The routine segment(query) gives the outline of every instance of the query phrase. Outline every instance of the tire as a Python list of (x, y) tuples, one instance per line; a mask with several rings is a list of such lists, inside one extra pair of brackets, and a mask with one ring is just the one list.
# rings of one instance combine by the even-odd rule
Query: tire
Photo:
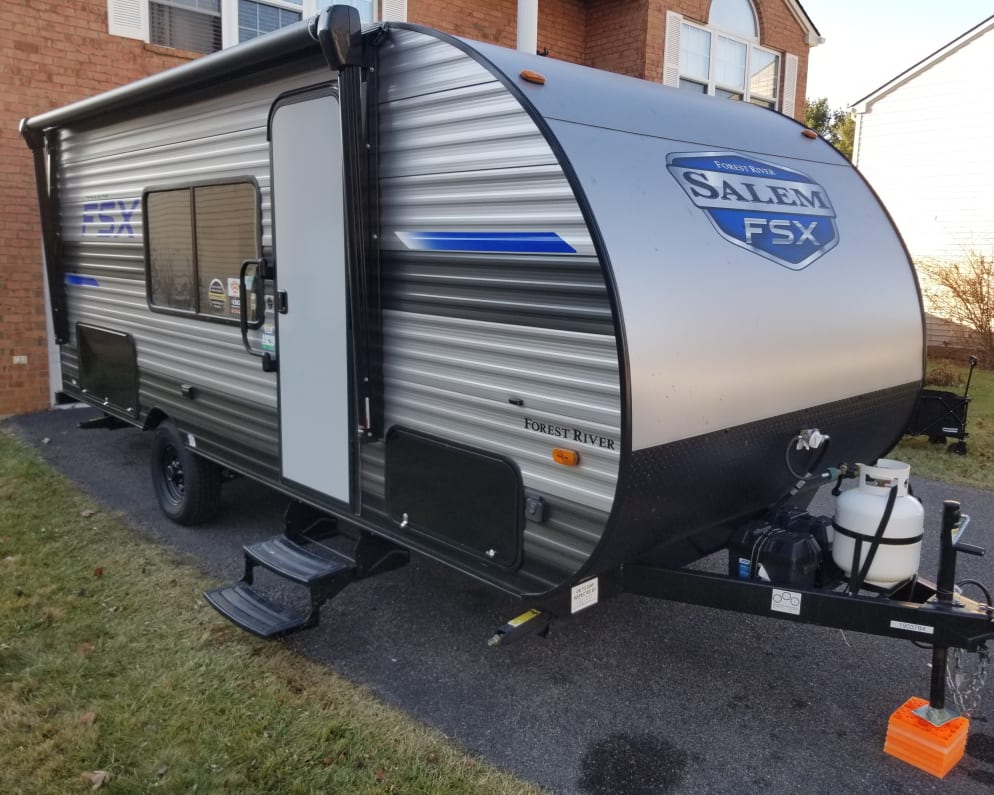
[(217, 513), (220, 501), (221, 470), (218, 465), (194, 453), (187, 447), (172, 421), (165, 421), (155, 429), (150, 463), (153, 486), (161, 509), (168, 518), (181, 525), (195, 525), (207, 521)]

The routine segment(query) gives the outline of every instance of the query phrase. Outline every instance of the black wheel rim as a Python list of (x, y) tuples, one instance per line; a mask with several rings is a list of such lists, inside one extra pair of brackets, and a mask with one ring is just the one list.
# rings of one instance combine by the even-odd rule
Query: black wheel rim
[(167, 495), (172, 502), (177, 503), (182, 502), (185, 492), (185, 485), (183, 467), (178, 452), (172, 444), (166, 444), (163, 449), (161, 459), (164, 486)]

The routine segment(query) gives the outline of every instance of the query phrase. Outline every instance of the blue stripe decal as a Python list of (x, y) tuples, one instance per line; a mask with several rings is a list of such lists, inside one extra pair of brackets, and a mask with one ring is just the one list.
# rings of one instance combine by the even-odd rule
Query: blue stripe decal
[(433, 231), (397, 232), (398, 237), (409, 249), (432, 251), (452, 251), (469, 252), (567, 254), (576, 253), (575, 249), (554, 232), (455, 232)]
[(68, 285), (81, 286), (98, 287), (100, 286), (98, 280), (92, 277), (72, 274), (67, 274), (65, 277), (65, 283)]

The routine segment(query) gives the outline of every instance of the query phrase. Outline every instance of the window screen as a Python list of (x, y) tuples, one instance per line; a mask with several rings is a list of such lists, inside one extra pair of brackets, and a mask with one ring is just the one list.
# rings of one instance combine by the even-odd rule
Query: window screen
[[(237, 321), (240, 311), (239, 272), (242, 261), (259, 258), (260, 252), (260, 236), (257, 189), (253, 183), (229, 183), (147, 193), (145, 209), (148, 261), (148, 300), (153, 307), (196, 312), (202, 316)], [(254, 321), (254, 312), (250, 312), (249, 321)]]

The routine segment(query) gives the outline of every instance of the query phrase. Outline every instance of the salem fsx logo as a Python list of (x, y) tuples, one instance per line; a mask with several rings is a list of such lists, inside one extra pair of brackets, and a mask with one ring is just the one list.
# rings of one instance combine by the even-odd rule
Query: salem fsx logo
[(703, 210), (720, 234), (731, 242), (793, 270), (802, 270), (835, 246), (839, 239), (834, 209), (825, 189), (803, 173), (731, 152), (671, 153), (667, 158), (667, 168), (695, 204)]

